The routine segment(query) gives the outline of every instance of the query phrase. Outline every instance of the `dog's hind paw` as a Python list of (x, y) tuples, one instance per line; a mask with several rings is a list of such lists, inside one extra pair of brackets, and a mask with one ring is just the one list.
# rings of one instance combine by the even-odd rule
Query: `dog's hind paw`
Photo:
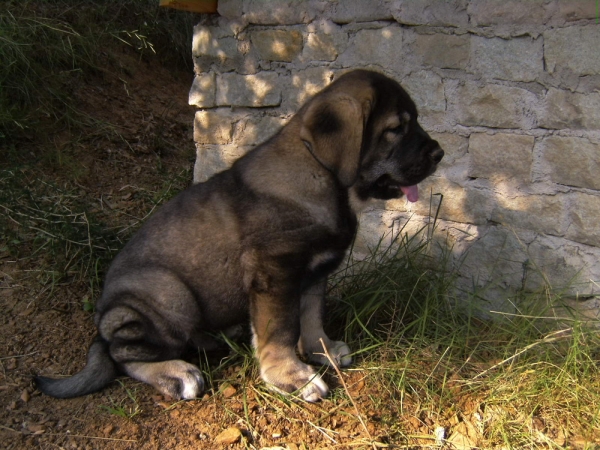
[(193, 399), (198, 397), (204, 391), (204, 381), (201, 372), (196, 366), (181, 360), (171, 360), (160, 362), (143, 362), (129, 363), (124, 366), (125, 370), (131, 377), (150, 384), (162, 393), (176, 399)]
[(171, 373), (159, 376), (158, 383), (162, 389), (160, 389), (163, 393), (168, 395), (175, 399), (193, 399), (198, 397), (204, 390), (204, 381), (199, 369), (191, 364), (180, 361), (171, 361), (172, 363), (176, 362), (184, 364), (178, 364), (177, 370), (172, 370)]

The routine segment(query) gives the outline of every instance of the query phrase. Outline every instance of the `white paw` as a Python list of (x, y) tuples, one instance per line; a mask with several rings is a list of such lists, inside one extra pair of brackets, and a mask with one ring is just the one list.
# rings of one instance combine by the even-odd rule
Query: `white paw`
[[(342, 341), (332, 341), (328, 348), (329, 355), (338, 367), (345, 367), (350, 365), (352, 361), (351, 351), (347, 344)], [(310, 362), (322, 365), (331, 365), (331, 360), (326, 356), (324, 351), (319, 352), (314, 352), (307, 355)]]
[(204, 381), (200, 371), (196, 366), (180, 360), (168, 361), (168, 367), (163, 373), (159, 374), (156, 387), (164, 394), (176, 399), (193, 399), (198, 397), (204, 391)]

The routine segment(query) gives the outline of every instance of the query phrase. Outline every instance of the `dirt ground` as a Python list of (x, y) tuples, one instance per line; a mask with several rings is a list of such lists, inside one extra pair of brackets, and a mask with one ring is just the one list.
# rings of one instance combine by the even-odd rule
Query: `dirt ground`
[[(256, 378), (256, 367), (245, 367), (243, 358), (229, 358), (221, 369), (219, 358), (209, 361), (213, 378), (204, 397), (195, 401), (177, 402), (159, 395), (153, 388), (124, 377), (100, 393), (77, 399), (62, 400), (46, 397), (36, 390), (32, 380), (32, 375), (64, 376), (75, 373), (84, 365), (88, 345), (94, 333), (92, 314), (85, 311), (88, 280), (63, 280), (59, 283), (49, 283), (46, 276), (51, 270), (42, 252), (37, 255), (13, 256), (0, 248), (0, 449), (110, 449), (289, 448), (367, 448), (364, 438), (390, 442), (394, 433), (390, 424), (399, 421), (398, 412), (385, 410), (385, 394), (369, 390), (367, 373), (348, 370), (342, 375), (365, 422), (357, 420), (355, 406), (340, 391), (340, 384), (332, 370), (324, 377), (335, 390), (332, 398), (313, 405), (288, 401), (269, 393)], [(133, 53), (123, 50), (111, 64), (107, 74), (89, 81), (78, 91), (83, 107), (94, 117), (119, 126), (115, 137), (72, 140), (68, 132), (59, 129), (52, 138), (61, 161), (44, 166), (43, 162), (15, 176), (26, 176), (78, 188), (78, 194), (96, 215), (115, 228), (135, 227), (152, 208), (149, 199), (166, 188), (180, 189), (191, 182), (194, 153), (192, 130), (194, 110), (186, 103), (193, 74), (183, 71), (174, 71), (141, 59)], [(31, 142), (26, 142), (16, 150), (33, 154), (38, 151)], [(414, 432), (431, 425), (415, 418)]]

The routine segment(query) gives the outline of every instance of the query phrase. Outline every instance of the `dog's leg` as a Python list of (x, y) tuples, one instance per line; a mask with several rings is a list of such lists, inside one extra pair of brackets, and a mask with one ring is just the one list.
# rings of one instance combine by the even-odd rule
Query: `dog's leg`
[[(273, 296), (263, 292), (252, 294), (251, 307), (253, 342), (260, 367), (261, 378), (274, 390), (281, 393), (298, 393), (305, 401), (316, 402), (328, 394), (328, 387), (312, 367), (300, 361), (296, 355), (295, 348), (300, 333), (298, 301), (290, 301), (291, 297)], [(286, 298), (285, 303), (281, 302), (280, 298)]]
[(149, 308), (144, 309), (144, 303), (133, 300), (129, 301), (137, 307), (135, 308), (122, 304), (109, 309), (102, 314), (98, 325), (99, 331), (103, 338), (109, 342), (109, 352), (111, 357), (123, 371), (133, 378), (150, 384), (162, 393), (176, 399), (189, 399), (198, 397), (205, 387), (200, 370), (196, 366), (179, 359), (187, 341), (186, 336), (173, 324)]
[(170, 361), (152, 362), (131, 362), (123, 364), (122, 367), (129, 376), (133, 378), (149, 384), (153, 386), (162, 393), (176, 399), (190, 399), (197, 398), (204, 389), (204, 381), (198, 368), (195, 366), (182, 360), (168, 360)]
[(331, 363), (324, 353), (323, 344), (325, 345), (330, 356), (337, 365), (343, 367), (350, 365), (352, 362), (351, 352), (347, 344), (341, 341), (333, 341), (328, 338), (323, 329), (324, 298), (326, 289), (326, 278), (307, 289), (303, 294), (301, 298), (300, 309), (300, 320), (301, 334), (298, 343), (299, 352), (311, 362), (323, 365), (328, 365)]

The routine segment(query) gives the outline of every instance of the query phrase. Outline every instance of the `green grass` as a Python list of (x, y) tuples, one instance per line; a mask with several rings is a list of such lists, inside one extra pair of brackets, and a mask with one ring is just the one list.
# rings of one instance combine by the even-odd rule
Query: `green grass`
[(130, 389), (126, 387), (124, 383), (118, 380), (125, 393), (125, 397), (118, 401), (115, 400), (110, 397), (109, 398), (111, 405), (102, 405), (101, 408), (109, 413), (109, 414), (121, 417), (127, 419), (131, 419), (141, 413), (142, 411), (136, 396), (137, 393), (135, 389)]

